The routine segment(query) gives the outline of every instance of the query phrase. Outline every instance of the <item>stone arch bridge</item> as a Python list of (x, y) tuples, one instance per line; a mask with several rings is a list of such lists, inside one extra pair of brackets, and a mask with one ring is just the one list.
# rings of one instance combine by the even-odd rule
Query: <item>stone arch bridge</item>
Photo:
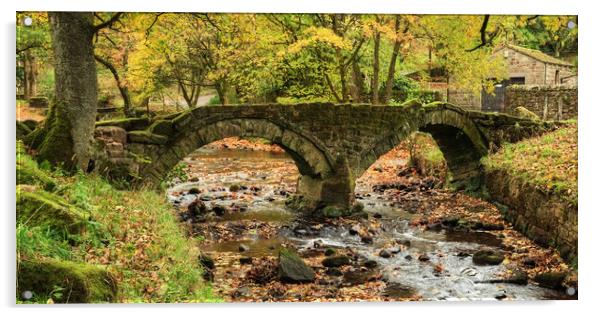
[(98, 169), (114, 175), (126, 172), (142, 183), (159, 184), (175, 165), (194, 150), (214, 141), (233, 136), (264, 138), (282, 147), (294, 160), (300, 172), (297, 189), (297, 193), (304, 197), (307, 206), (314, 209), (329, 206), (348, 208), (354, 203), (355, 180), (380, 156), (390, 150), (415, 131), (428, 132), (433, 136), (443, 153), (448, 165), (450, 183), (458, 188), (480, 185), (481, 171), (480, 158), (504, 142), (513, 142), (551, 128), (548, 124), (502, 114), (468, 111), (453, 105), (442, 103), (421, 104), (411, 102), (401, 106), (339, 105), (322, 103), (289, 105), (240, 105), (200, 107), (167, 116), (159, 116), (152, 119), (140, 118), (98, 122), (95, 135), (101, 145), (96, 164)]

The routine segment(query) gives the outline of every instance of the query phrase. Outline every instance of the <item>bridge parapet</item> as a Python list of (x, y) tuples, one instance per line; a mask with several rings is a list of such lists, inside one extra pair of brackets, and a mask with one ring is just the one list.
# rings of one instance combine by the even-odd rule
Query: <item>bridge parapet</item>
[(470, 183), (478, 185), (481, 173), (480, 158), (505, 141), (516, 141), (554, 127), (549, 124), (503, 114), (468, 111), (454, 105), (443, 103), (435, 103), (424, 105), (410, 102), (401, 106), (374, 106), (366, 104), (344, 104), (338, 105), (327, 103), (284, 105), (273, 104), (259, 105), (237, 105), (201, 107), (166, 116), (159, 116), (152, 119), (127, 119), (98, 123), (99, 127), (111, 126), (122, 129), (128, 138), (122, 146), (132, 161), (120, 160), (121, 164), (136, 164), (135, 169), (130, 166), (124, 170), (136, 170), (135, 178), (142, 182), (158, 184), (175, 165), (194, 150), (214, 141), (233, 136), (264, 138), (280, 146), (291, 155), (299, 169), (298, 193), (305, 196), (312, 208), (321, 208), (331, 205), (348, 209), (354, 201), (355, 180), (379, 157), (393, 148), (412, 133), (419, 130), (431, 133), (439, 145), (448, 163), (452, 182), (460, 187)]

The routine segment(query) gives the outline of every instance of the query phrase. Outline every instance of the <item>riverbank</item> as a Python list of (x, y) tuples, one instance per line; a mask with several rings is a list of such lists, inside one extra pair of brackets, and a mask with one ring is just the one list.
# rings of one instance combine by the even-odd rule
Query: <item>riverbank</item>
[(504, 216), (517, 229), (541, 245), (555, 247), (572, 266), (577, 267), (578, 221), (578, 199), (577, 176), (578, 172), (577, 141), (577, 123), (569, 123), (568, 125), (553, 132), (512, 144), (506, 144), (496, 153), (484, 159), (486, 187), (490, 198), (503, 204), (502, 208)]
[[(149, 190), (133, 191), (118, 191), (96, 175), (84, 175), (66, 176), (59, 170), (52, 171), (44, 163), (41, 167), (26, 154), (22, 144), (17, 145), (17, 229), (18, 303), (133, 302), (201, 302), (218, 300), (212, 293), (210, 284), (203, 280), (204, 272), (198, 261), (198, 252), (193, 241), (185, 237), (185, 233), (162, 195)], [(48, 275), (41, 271), (53, 272)]]
[[(211, 144), (186, 157), (188, 180), (172, 186), (168, 191), (168, 196), (192, 236), (202, 236), (197, 245), (204, 254), (216, 292), (227, 301), (374, 301), (495, 299), (502, 300), (547, 299), (575, 299), (577, 295), (567, 295), (563, 291), (570, 287), (576, 287), (576, 282), (569, 280), (570, 269), (555, 250), (537, 245), (505, 223), (498, 209), (488, 202), (443, 188), (443, 183), (437, 177), (427, 176), (407, 164), (410, 154), (405, 145), (399, 146), (374, 163), (356, 183), (356, 199), (364, 205), (365, 217), (333, 218), (317, 221), (301, 217), (286, 208), (285, 201), (295, 193), (295, 183), (298, 173), (293, 161), (287, 155), (246, 149), (232, 141), (227, 148)], [(282, 249), (297, 253), (301, 273), (294, 282), (281, 272), (287, 270), (281, 254)]]

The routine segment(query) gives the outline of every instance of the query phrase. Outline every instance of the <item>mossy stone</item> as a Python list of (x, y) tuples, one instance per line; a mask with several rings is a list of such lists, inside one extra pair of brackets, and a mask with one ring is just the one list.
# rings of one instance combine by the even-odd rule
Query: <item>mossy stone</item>
[(105, 267), (101, 266), (44, 258), (45, 259), (25, 260), (18, 262), (17, 272), (18, 284), (17, 295), (25, 291), (30, 291), (36, 295), (42, 297), (46, 297), (50, 296), (51, 292), (57, 293), (56, 288), (62, 288), (60, 297), (55, 295), (51, 297), (55, 302), (62, 303), (83, 303), (106, 302), (115, 302), (117, 295), (117, 283), (116, 279)]
[(28, 226), (47, 226), (61, 230), (65, 230), (71, 234), (76, 234), (84, 232), (89, 216), (86, 212), (68, 203), (61, 197), (55, 194), (41, 190), (27, 191), (17, 187), (17, 220), (23, 222), (27, 222)]
[(473, 256), (473, 262), (477, 265), (497, 265), (503, 262), (504, 258), (504, 254), (500, 252), (497, 252), (489, 250), (480, 250), (482, 251), (477, 251)]
[(57, 183), (53, 177), (52, 177), (46, 172), (38, 168), (37, 165), (27, 163), (18, 161), (16, 167), (16, 172), (17, 184), (38, 185), (44, 189), (48, 191), (54, 191), (57, 187)]
[(348, 265), (350, 264), (350, 260), (347, 256), (343, 255), (338, 255), (340, 256), (333, 256), (325, 258), (322, 262), (323, 267), (339, 267), (344, 265)]
[(103, 126), (117, 126), (127, 130), (141, 130), (147, 128), (150, 123), (149, 119), (145, 117), (141, 118), (124, 118), (109, 120), (100, 121), (96, 123), (96, 127)]
[(322, 215), (327, 218), (335, 218), (340, 217), (344, 215), (344, 210), (341, 208), (334, 206), (328, 206), (322, 209)]
[(534, 276), (533, 280), (543, 287), (554, 289), (558, 289), (562, 288), (562, 284), (567, 275), (567, 272), (544, 272)]
[(151, 125), (148, 129), (151, 133), (159, 135), (167, 136), (171, 136), (174, 132), (171, 121), (167, 120), (158, 120), (151, 124)]
[(310, 282), (315, 279), (315, 272), (294, 252), (290, 250), (286, 249), (281, 249), (279, 252), (278, 276), (281, 281), (287, 282), (291, 282), (295, 283)]
[(168, 139), (166, 136), (155, 134), (145, 130), (143, 131), (134, 131), (128, 132), (128, 141), (133, 143), (154, 144), (163, 144), (167, 143)]

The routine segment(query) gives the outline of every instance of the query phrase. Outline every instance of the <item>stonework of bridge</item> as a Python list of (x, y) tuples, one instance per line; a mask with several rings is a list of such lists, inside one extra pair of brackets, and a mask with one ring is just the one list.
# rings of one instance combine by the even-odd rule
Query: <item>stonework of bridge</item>
[(308, 208), (319, 209), (330, 205), (348, 210), (354, 203), (355, 180), (382, 155), (392, 149), (413, 132), (422, 131), (431, 134), (443, 153), (448, 165), (449, 182), (456, 187), (479, 186), (481, 179), (481, 168), (480, 159), (503, 142), (513, 142), (540, 132), (549, 128), (548, 124), (502, 114), (467, 111), (456, 106), (439, 102), (425, 105), (411, 102), (401, 106), (345, 105), (326, 104), (205, 106), (167, 116), (159, 116), (152, 119), (129, 119), (98, 122), (95, 135), (102, 146), (97, 161), (98, 169), (108, 171), (127, 170), (138, 182), (156, 184), (164, 180), (168, 172), (187, 155), (206, 144), (229, 137), (258, 137), (266, 139), (281, 147), (294, 159), (300, 174), (296, 192), (302, 196)]

